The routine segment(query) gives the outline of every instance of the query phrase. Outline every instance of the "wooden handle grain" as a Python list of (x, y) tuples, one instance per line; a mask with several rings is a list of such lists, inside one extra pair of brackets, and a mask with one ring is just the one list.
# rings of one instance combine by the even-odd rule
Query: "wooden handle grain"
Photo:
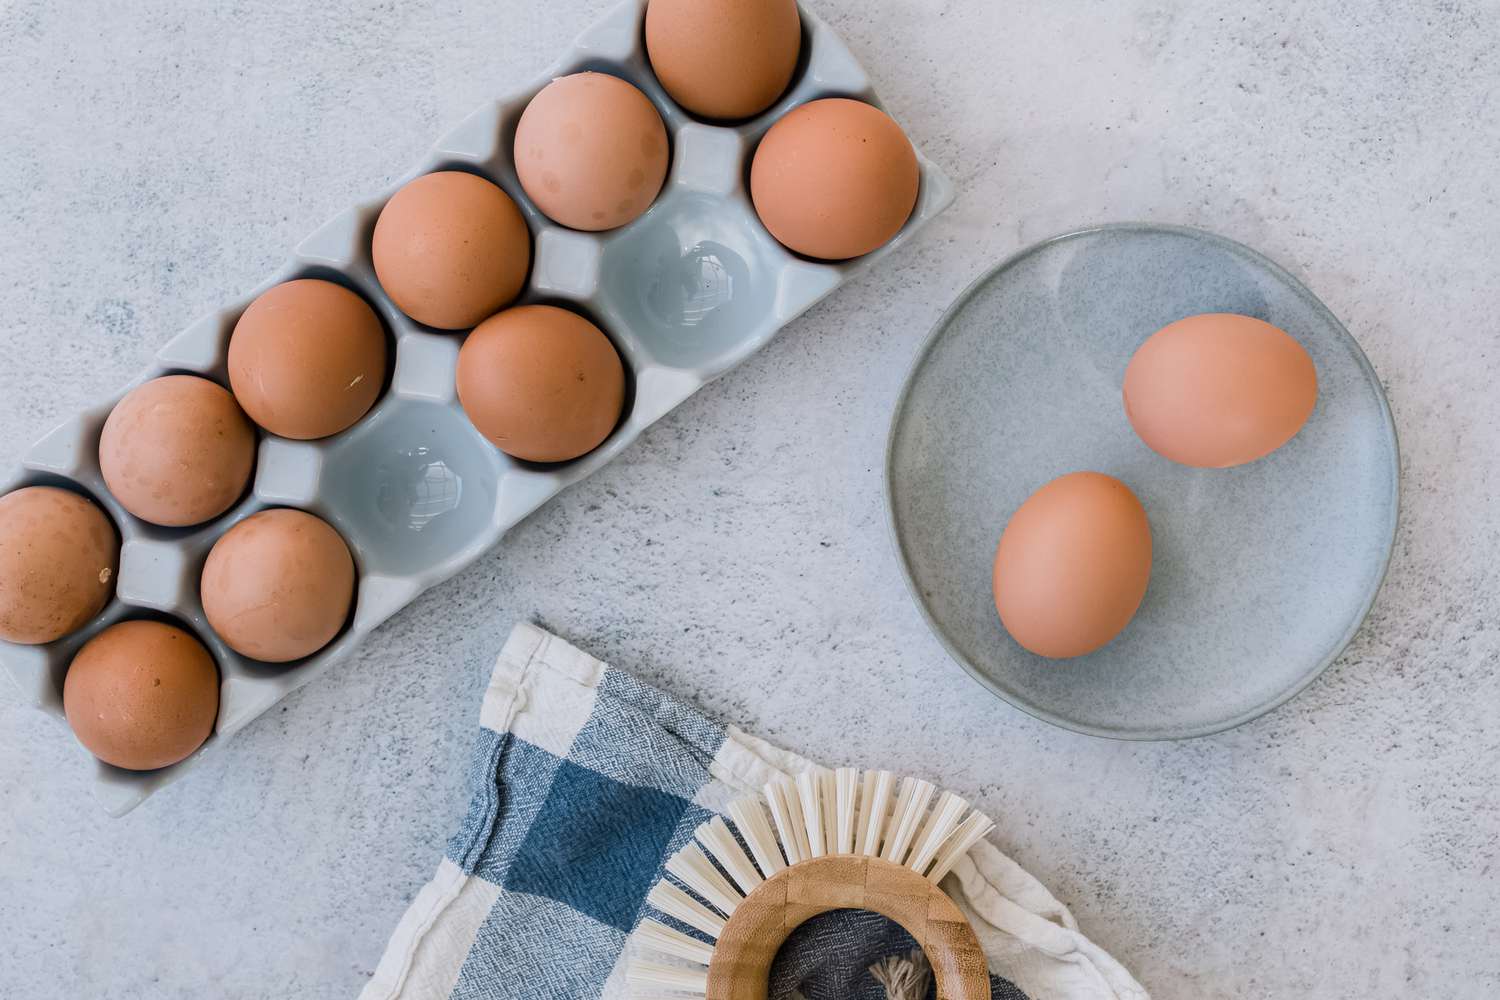
[(989, 1000), (991, 995), (986, 958), (967, 919), (942, 890), (908, 868), (878, 858), (840, 855), (807, 860), (785, 869), (763, 883), (737, 907), (717, 941), (708, 974), (707, 1000), (767, 1000), (771, 963), (791, 932), (810, 918), (836, 909), (861, 909), (878, 913), (896, 922), (915, 938), (932, 967), (939, 1000)]

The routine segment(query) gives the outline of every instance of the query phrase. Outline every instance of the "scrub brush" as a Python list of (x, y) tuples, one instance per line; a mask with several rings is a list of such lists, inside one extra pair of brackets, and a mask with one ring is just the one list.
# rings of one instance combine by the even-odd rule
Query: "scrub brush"
[(771, 962), (790, 933), (809, 918), (837, 909), (865, 909), (894, 920), (916, 939), (931, 966), (939, 1000), (990, 1000), (987, 962), (969, 922), (939, 886), (941, 879), (994, 825), (959, 796), (912, 777), (898, 780), (891, 772), (841, 769), (776, 779), (764, 786), (764, 798), (737, 799), (728, 810), (733, 827), (717, 816), (696, 828), (693, 841), (667, 860), (664, 876), (646, 897), (652, 908), (712, 939), (709, 943), (648, 916), (639, 923), (626, 977), (638, 1000), (766, 1000)]

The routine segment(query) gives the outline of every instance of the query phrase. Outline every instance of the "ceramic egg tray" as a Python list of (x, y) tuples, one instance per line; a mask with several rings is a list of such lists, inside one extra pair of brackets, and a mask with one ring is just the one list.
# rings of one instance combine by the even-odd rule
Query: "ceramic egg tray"
[[(194, 324), (163, 347), (133, 385), (167, 373), (197, 373), (226, 385), (227, 343), (240, 313), (262, 290), (297, 277), (327, 278), (357, 291), (376, 308), (396, 349), (384, 394), (360, 424), (330, 439), (300, 443), (261, 433), (252, 489), (232, 510), (210, 523), (184, 530), (151, 526), (127, 514), (104, 487), (97, 459), (98, 438), (116, 397), (78, 415), (38, 442), (0, 493), (31, 484), (57, 484), (89, 494), (111, 514), (123, 541), (115, 598), (85, 629), (45, 647), (0, 644), (0, 660), (28, 700), (62, 721), (62, 682), (70, 658), (87, 639), (123, 618), (156, 617), (185, 626), (207, 644), (219, 665), (223, 687), (215, 733), (192, 758), (155, 772), (130, 772), (95, 761), (98, 797), (113, 815), (123, 814), (292, 691), (356, 648), (370, 632), (422, 592), (469, 565), (540, 504), (612, 459), (654, 421), (769, 341), (783, 326), (857, 272), (898, 247), (953, 199), (950, 181), (921, 155), (921, 189), (913, 216), (889, 245), (853, 262), (830, 264), (803, 259), (782, 248), (759, 224), (746, 190), (750, 155), (770, 124), (796, 105), (831, 95), (877, 102), (864, 71), (829, 27), (803, 8), (803, 52), (791, 88), (767, 113), (731, 127), (702, 123), (675, 106), (652, 75), (642, 44), (645, 0), (627, 0), (579, 37), (566, 55), (528, 88), (473, 112), (390, 190), (343, 213), (312, 234), (255, 292)], [(534, 266), (521, 301), (563, 304), (590, 317), (610, 336), (630, 373), (625, 411), (613, 435), (594, 452), (567, 464), (544, 466), (509, 459), (473, 430), (456, 399), (453, 377), (462, 335), (426, 329), (398, 312), (375, 279), (369, 247), (377, 215), (395, 190), (414, 177), (445, 168), (475, 172), (502, 186), (520, 206), (534, 235)], [(554, 77), (590, 70), (618, 75), (641, 89), (657, 105), (671, 137), (672, 161), (667, 183), (649, 212), (624, 228), (597, 234), (567, 230), (545, 219), (522, 193), (510, 157), (517, 121), (532, 96)], [(210, 547), (230, 526), (261, 509), (280, 505), (305, 509), (329, 521), (349, 543), (359, 574), (351, 620), (331, 644), (305, 660), (277, 666), (248, 660), (231, 651), (207, 626), (196, 584)]]

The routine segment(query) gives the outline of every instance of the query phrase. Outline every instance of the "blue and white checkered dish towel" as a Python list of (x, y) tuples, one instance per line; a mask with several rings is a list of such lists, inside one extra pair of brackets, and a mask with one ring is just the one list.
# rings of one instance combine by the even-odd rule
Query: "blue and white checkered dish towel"
[[(669, 855), (688, 841), (697, 825), (777, 775), (803, 771), (812, 764), (731, 727), (725, 727), (534, 626), (516, 626), (499, 657), (481, 707), (479, 737), (470, 766), (471, 804), (436, 873), (406, 911), (360, 1000), (625, 1000), (626, 938), (643, 914), (644, 899)], [(1146, 1000), (1147, 994), (1117, 962), (1080, 933), (1070, 913), (1043, 886), (987, 842), (982, 842), (944, 880), (943, 887), (971, 920), (989, 958), (995, 999), (1018, 1000)], [(883, 990), (866, 970), (878, 960), (912, 950), (913, 940), (881, 917), (844, 910), (809, 922), (783, 947), (773, 971), (771, 999), (844, 1000), (883, 997)]]

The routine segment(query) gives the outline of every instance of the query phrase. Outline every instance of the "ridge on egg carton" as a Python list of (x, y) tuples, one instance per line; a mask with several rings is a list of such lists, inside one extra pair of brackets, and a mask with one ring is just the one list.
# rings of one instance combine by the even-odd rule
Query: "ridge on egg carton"
[[(112, 815), (122, 815), (295, 689), (355, 649), (370, 632), (426, 590), (467, 566), (546, 500), (610, 460), (652, 423), (764, 345), (785, 325), (852, 276), (900, 246), (953, 200), (950, 180), (918, 151), (921, 181), (917, 204), (903, 229), (886, 246), (853, 261), (828, 263), (799, 257), (778, 244), (758, 221), (745, 183), (754, 146), (778, 118), (807, 101), (837, 95), (879, 104), (862, 69), (831, 28), (801, 5), (803, 51), (791, 87), (770, 109), (749, 121), (729, 125), (701, 122), (674, 104), (653, 76), (642, 43), (645, 0), (626, 0), (578, 37), (566, 55), (527, 88), (481, 107), (439, 140), (425, 159), (383, 193), (340, 214), (302, 241), (288, 261), (248, 296), (195, 322), (159, 350), (154, 363), (117, 396), (68, 420), (35, 444), (0, 493), (32, 484), (59, 485), (90, 495), (111, 515), (123, 541), (116, 593), (103, 612), (81, 630), (47, 646), (0, 645), (0, 660), (26, 700), (62, 722), (62, 680), (74, 652), (92, 636), (125, 618), (156, 617), (182, 625), (206, 644), (221, 670), (220, 709), (213, 736), (188, 759), (157, 771), (131, 772), (96, 761), (95, 795)], [(533, 268), (519, 303), (551, 302), (587, 315), (611, 338), (629, 375), (621, 423), (599, 448), (572, 462), (546, 466), (511, 459), (471, 427), (456, 399), (454, 376), (462, 333), (434, 331), (409, 319), (385, 296), (373, 271), (369, 244), (380, 210), (397, 189), (416, 176), (443, 169), (471, 171), (500, 185), (520, 207), (534, 240)], [(129, 515), (104, 487), (97, 456), (99, 434), (113, 405), (133, 386), (167, 373), (193, 373), (227, 385), (226, 350), (236, 321), (255, 296), (278, 283), (305, 276), (337, 281), (374, 306), (394, 346), (383, 394), (361, 422), (334, 437), (304, 443), (261, 432), (251, 490), (230, 511), (203, 525), (175, 530), (147, 524)], [(522, 191), (509, 155), (518, 119), (531, 98), (555, 77), (591, 70), (619, 76), (645, 92), (663, 118), (673, 147), (669, 176), (654, 204), (640, 218), (612, 232), (588, 233), (564, 229), (543, 216)], [(301, 508), (327, 520), (347, 541), (357, 567), (356, 595), (349, 622), (331, 644), (302, 661), (273, 665), (249, 660), (230, 650), (207, 624), (196, 586), (210, 547), (230, 527), (259, 510), (281, 506)]]

